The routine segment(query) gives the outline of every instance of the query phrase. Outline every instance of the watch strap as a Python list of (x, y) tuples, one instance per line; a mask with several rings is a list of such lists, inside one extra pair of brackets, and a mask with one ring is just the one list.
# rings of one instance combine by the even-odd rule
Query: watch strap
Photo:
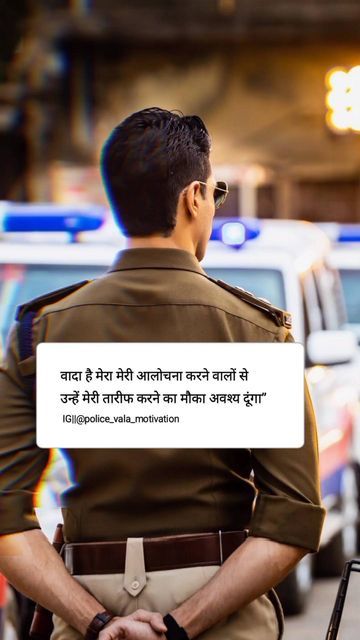
[(85, 640), (96, 640), (100, 632), (108, 622), (114, 618), (114, 614), (113, 614), (106, 610), (97, 614), (96, 614), (88, 626), (85, 636)]
[(178, 624), (171, 614), (167, 614), (163, 619), (165, 626), (166, 624), (167, 630), (165, 633), (167, 640), (190, 640), (188, 635), (184, 628), (179, 626)]

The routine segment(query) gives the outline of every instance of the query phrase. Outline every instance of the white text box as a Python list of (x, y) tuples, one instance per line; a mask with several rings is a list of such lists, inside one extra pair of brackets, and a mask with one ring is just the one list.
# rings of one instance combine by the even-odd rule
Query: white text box
[(41, 343), (37, 348), (37, 445), (46, 448), (295, 448), (304, 445), (304, 352), (301, 344), (267, 343)]

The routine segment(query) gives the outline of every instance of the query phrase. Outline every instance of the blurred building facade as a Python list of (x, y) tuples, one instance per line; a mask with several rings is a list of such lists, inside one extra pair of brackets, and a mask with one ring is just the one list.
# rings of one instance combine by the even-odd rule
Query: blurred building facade
[(54, 0), (30, 3), (21, 43), (8, 69), (7, 78), (0, 87), (0, 115), (10, 108), (21, 126), (13, 127), (12, 134), (19, 142), (11, 157), (24, 156), (26, 146), (26, 170), (14, 161), (14, 178), (0, 184), (0, 198), (60, 199), (73, 198), (98, 200), (103, 198), (96, 167), (102, 143), (114, 125), (131, 112), (151, 105), (198, 114), (206, 121), (214, 140), (213, 161), (220, 176), (227, 178), (234, 187), (225, 213), (258, 215), (262, 217), (293, 217), (313, 220), (360, 221), (360, 133), (336, 134), (325, 123), (325, 76), (329, 69), (340, 65), (346, 68), (360, 64), (360, 3), (354, 0), (274, 0), (270, 3), (257, 0), (139, 0), (119, 2), (115, 0)]

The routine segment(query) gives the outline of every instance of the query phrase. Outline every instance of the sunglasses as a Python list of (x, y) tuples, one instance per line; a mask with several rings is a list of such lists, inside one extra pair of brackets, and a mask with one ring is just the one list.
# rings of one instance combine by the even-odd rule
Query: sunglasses
[[(214, 197), (215, 209), (218, 209), (224, 203), (229, 192), (228, 186), (226, 182), (224, 181), (217, 181), (214, 189), (214, 193), (213, 195)], [(205, 185), (206, 186), (210, 186), (206, 183), (201, 181), (197, 181), (201, 184)]]

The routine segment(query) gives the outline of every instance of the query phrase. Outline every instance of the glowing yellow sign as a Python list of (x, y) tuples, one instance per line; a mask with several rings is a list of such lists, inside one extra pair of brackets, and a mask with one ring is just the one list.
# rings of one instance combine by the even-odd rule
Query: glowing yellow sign
[(328, 108), (326, 116), (326, 121), (329, 127), (339, 133), (354, 132), (360, 133), (360, 64), (347, 71), (341, 68), (336, 68), (329, 71), (326, 77), (326, 83), (328, 90), (326, 97), (326, 104)]

